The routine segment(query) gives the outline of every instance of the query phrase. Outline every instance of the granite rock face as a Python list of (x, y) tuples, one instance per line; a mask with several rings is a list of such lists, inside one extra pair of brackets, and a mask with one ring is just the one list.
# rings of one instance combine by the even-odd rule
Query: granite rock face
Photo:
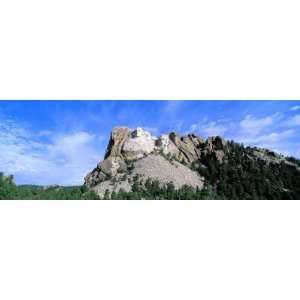
[(118, 192), (122, 189), (123, 191), (130, 192), (135, 177), (138, 176), (140, 181), (145, 182), (149, 178), (157, 180), (163, 185), (173, 182), (175, 188), (180, 188), (184, 184), (201, 189), (204, 185), (204, 178), (198, 175), (199, 174), (188, 167), (176, 161), (171, 162), (162, 156), (154, 153), (132, 162), (132, 171), (128, 173), (120, 173), (115, 176), (113, 182), (111, 179), (107, 179), (93, 187), (93, 189), (100, 197), (104, 196), (106, 190), (110, 192)]
[[(171, 141), (172, 141), (179, 151), (180, 152), (177, 158), (179, 160), (187, 164), (199, 159), (200, 157), (201, 149), (200, 147), (202, 139), (199, 137), (194, 136), (190, 135), (181, 137), (177, 134), (173, 132), (169, 135)], [(195, 140), (195, 144), (194, 145), (193, 139)]]
[(155, 148), (155, 144), (156, 138), (151, 135), (152, 134), (146, 131), (141, 128), (138, 128), (131, 133), (129, 138), (124, 142), (122, 150), (123, 157), (128, 160), (132, 160), (139, 159), (153, 152)]
[(222, 138), (218, 136), (208, 138), (205, 142), (205, 146), (203, 148), (203, 156), (207, 158), (213, 158), (220, 162), (222, 162), (224, 158), (226, 153), (228, 153), (228, 149), (227, 142)]
[(106, 159), (111, 156), (117, 157), (121, 157), (121, 155), (122, 147), (125, 141), (129, 138), (131, 133), (130, 129), (129, 129), (125, 127), (117, 127), (112, 130), (110, 139), (107, 148), (104, 159)]
[(195, 172), (190, 169), (193, 162), (198, 162), (204, 159), (215, 159), (221, 162), (225, 159), (227, 148), (227, 142), (220, 137), (211, 137), (206, 140), (203, 138), (194, 134), (190, 134), (183, 136), (173, 132), (156, 137), (149, 132), (141, 128), (137, 128), (133, 130), (125, 127), (117, 127), (112, 130), (110, 138), (103, 161), (98, 164), (94, 170), (85, 177), (85, 185), (95, 190), (99, 195), (103, 194), (103, 190), (118, 190), (118, 186), (129, 192), (130, 188), (130, 178), (135, 174), (145, 178), (155, 178), (164, 183), (172, 181), (177, 188), (187, 184), (195, 187), (202, 188), (204, 180)]

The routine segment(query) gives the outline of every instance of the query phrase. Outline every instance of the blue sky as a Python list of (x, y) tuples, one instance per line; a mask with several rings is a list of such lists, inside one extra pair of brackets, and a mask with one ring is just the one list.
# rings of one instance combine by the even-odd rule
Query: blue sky
[(17, 184), (48, 184), (75, 185), (83, 183), (83, 178), (103, 157), (111, 129), (116, 126), (126, 126), (131, 128), (144, 127), (156, 135), (173, 131), (183, 134), (193, 132), (204, 137), (219, 135), (245, 144), (268, 148), (284, 154), (300, 158), (300, 101), (0, 101), (0, 170), (8, 174), (14, 174)]

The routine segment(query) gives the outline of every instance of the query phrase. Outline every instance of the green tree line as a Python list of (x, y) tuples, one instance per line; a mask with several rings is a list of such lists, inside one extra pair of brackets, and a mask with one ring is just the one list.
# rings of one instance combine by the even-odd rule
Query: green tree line
[(208, 186), (206, 186), (202, 189), (196, 188), (186, 185), (184, 185), (177, 190), (172, 182), (165, 184), (161, 184), (158, 180), (154, 180), (149, 178), (145, 181), (141, 180), (138, 176), (135, 176), (132, 187), (132, 191), (126, 192), (122, 189), (119, 191), (110, 193), (107, 189), (104, 196), (104, 199), (110, 199), (115, 200), (122, 199), (129, 200), (142, 199), (149, 200), (147, 199), (162, 200), (197, 200), (214, 199), (218, 199), (218, 195), (212, 191), (212, 189)]
[(0, 173), (0, 199), (25, 200), (28, 199), (36, 200), (40, 199), (47, 200), (73, 200), (88, 199), (95, 200), (100, 198), (93, 191), (88, 189), (84, 186), (73, 186), (67, 187), (55, 186), (45, 187), (29, 185), (20, 185), (18, 186), (14, 183), (13, 176), (6, 176), (2, 173)]

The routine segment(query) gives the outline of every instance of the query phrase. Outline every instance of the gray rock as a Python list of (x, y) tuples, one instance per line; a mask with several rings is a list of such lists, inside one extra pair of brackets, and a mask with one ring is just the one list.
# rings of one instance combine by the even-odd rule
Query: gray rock
[(118, 192), (122, 189), (127, 192), (131, 191), (133, 179), (136, 175), (139, 175), (140, 180), (144, 182), (149, 178), (153, 180), (158, 180), (163, 185), (173, 181), (175, 188), (179, 188), (186, 184), (195, 188), (202, 189), (204, 182), (204, 178), (202, 177), (196, 172), (176, 161), (172, 162), (172, 163), (160, 155), (158, 154), (151, 154), (143, 158), (133, 162), (133, 169), (131, 174), (124, 179), (120, 175), (116, 176), (114, 181), (110, 180), (107, 180), (94, 186), (93, 189), (102, 199), (107, 189), (109, 193)]
[[(157, 178), (162, 182), (173, 181), (177, 188), (185, 184), (202, 187), (204, 181), (187, 167), (193, 163), (198, 162), (204, 157), (213, 157), (219, 161), (223, 160), (225, 156), (227, 147), (226, 141), (219, 137), (213, 137), (206, 140), (194, 134), (189, 134), (182, 137), (173, 131), (167, 135), (163, 135), (157, 138), (153, 136), (145, 130), (138, 128), (132, 131), (128, 128), (124, 127), (116, 127), (112, 131), (105, 155), (103, 161), (99, 163), (95, 169), (85, 177), (85, 184), (89, 187), (97, 186), (97, 191), (103, 191), (98, 185), (118, 187), (119, 184), (110, 185), (104, 182), (116, 181), (118, 174), (123, 173), (139, 174), (145, 177), (153, 178)], [(158, 154), (166, 155), (168, 158), (173, 160), (173, 162), (167, 160)], [(126, 184), (123, 188), (129, 190)]]

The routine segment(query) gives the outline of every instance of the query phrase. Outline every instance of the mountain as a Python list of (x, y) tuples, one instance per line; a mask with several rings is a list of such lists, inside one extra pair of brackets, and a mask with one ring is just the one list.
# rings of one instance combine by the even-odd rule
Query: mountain
[(243, 146), (232, 141), (227, 141), (221, 137), (216, 136), (205, 139), (194, 134), (189, 134), (181, 136), (174, 132), (156, 137), (149, 132), (141, 128), (131, 130), (125, 127), (113, 128), (104, 159), (85, 178), (85, 186), (90, 190), (95, 192), (100, 198), (123, 199), (296, 199), (300, 198), (300, 161), (292, 157), (285, 157), (270, 150)]

